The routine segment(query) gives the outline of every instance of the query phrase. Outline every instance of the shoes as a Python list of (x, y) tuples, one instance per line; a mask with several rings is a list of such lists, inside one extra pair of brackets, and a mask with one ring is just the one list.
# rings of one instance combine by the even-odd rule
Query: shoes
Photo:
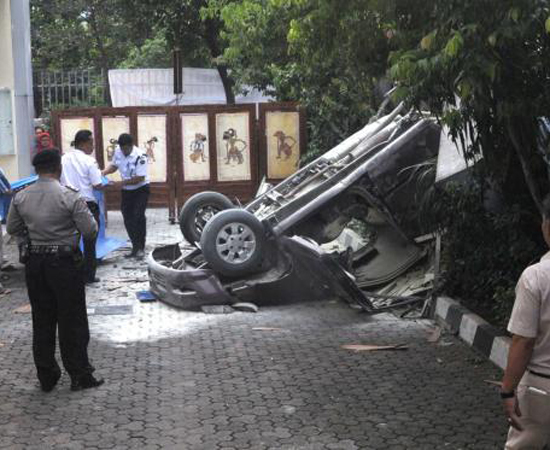
[(93, 388), (100, 386), (105, 383), (103, 379), (97, 379), (90, 374), (85, 376), (78, 379), (72, 380), (71, 385), (71, 391), (78, 391), (86, 389)]
[(44, 392), (51, 392), (57, 384), (61, 376), (61, 374), (60, 374), (56, 376), (56, 377), (49, 381), (45, 382), (40, 381), (41, 390)]
[(86, 284), (90, 284), (99, 282), (101, 280), (97, 277), (95, 277), (95, 278), (87, 280), (86, 283)]
[(126, 258), (133, 258), (135, 257), (137, 252), (136, 250), (132, 250), (132, 252), (123, 256)]
[(141, 249), (136, 252), (135, 257), (137, 259), (143, 259), (145, 257), (145, 253), (144, 250)]

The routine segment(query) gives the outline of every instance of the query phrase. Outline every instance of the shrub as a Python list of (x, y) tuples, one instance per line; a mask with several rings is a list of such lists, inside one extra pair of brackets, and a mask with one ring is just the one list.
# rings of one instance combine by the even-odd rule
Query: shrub
[(504, 327), (509, 317), (514, 300), (514, 289), (518, 279), (525, 267), (534, 262), (545, 250), (536, 227), (532, 226), (539, 220), (534, 213), (516, 204), (494, 206), (495, 202), (489, 200), (489, 190), (478, 182), (474, 182), (466, 186), (450, 185), (443, 189), (435, 189), (429, 199), (428, 214), (424, 213), (436, 228), (444, 230), (442, 254), (442, 290), (450, 296), (461, 299), (466, 306), (477, 312), (494, 324)]

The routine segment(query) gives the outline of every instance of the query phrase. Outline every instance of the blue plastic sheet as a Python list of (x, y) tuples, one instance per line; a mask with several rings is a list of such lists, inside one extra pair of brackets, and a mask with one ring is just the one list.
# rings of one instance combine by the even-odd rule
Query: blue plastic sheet
[[(105, 197), (103, 191), (94, 190), (94, 195), (98, 202), (100, 209), (100, 224), (97, 242), (96, 245), (96, 256), (98, 259), (102, 259), (111, 252), (122, 247), (126, 246), (126, 241), (119, 239), (106, 236), (105, 217)], [(37, 181), (38, 177), (36, 174), (11, 183), (12, 191), (16, 192), (32, 184)], [(7, 214), (12, 195), (0, 195), (0, 214), (3, 219), (7, 218)], [(106, 177), (102, 177), (102, 183), (106, 185), (110, 182)], [(83, 248), (82, 240), (80, 246), (82, 250)]]
[[(97, 241), (96, 244), (96, 259), (102, 259), (111, 252), (120, 248), (126, 246), (127, 242), (118, 238), (108, 237), (106, 234), (105, 207), (105, 198), (104, 191), (94, 190), (94, 195), (98, 203), (100, 210), (100, 223)], [(102, 177), (102, 181), (103, 185), (108, 185), (109, 181), (106, 177)], [(83, 251), (83, 243), (81, 240), (80, 247)]]
[[(12, 195), (4, 194), (0, 194), (0, 215), (2, 220), (6, 220), (12, 198)], [(17, 192), (25, 187), (34, 183), (38, 178), (37, 174), (32, 176), (27, 177), (12, 183), (10, 183), (13, 192)]]

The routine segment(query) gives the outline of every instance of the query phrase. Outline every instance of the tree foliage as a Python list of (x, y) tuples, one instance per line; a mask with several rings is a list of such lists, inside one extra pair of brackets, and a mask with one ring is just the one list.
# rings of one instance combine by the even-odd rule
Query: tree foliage
[(98, 0), (31, 0), (32, 42), (34, 67), (48, 69), (103, 68), (113, 68), (124, 58), (131, 47), (140, 45), (150, 36), (151, 26), (136, 30), (124, 20), (125, 8), (116, 0), (107, 2)]
[(135, 46), (130, 49), (125, 59), (118, 64), (118, 67), (124, 69), (147, 68), (167, 68), (172, 67), (173, 62), (172, 61), (170, 49), (167, 40), (163, 31), (158, 31), (152, 38), (145, 40), (141, 46)]
[[(116, 0), (126, 5), (127, 13), (126, 20), (138, 29), (143, 24), (155, 23), (155, 30), (162, 30), (171, 49), (177, 48), (181, 49), (185, 60), (194, 62), (203, 66), (216, 68), (220, 75), (225, 91), (227, 103), (234, 103), (235, 99), (233, 88), (234, 82), (222, 57), (225, 47), (223, 36), (223, 24), (220, 19), (217, 4), (208, 0), (142, 0), (138, 2), (131, 0)], [(229, 4), (232, 0), (224, 0), (224, 3)]]
[[(398, 95), (419, 107), (423, 105), (440, 116), (443, 123), (449, 126), (455, 138), (463, 142), (471, 141), (466, 150), (469, 155), (483, 154), (491, 179), (504, 190), (517, 187), (514, 176), (518, 162), (521, 167), (525, 183), (535, 204), (540, 205), (541, 194), (548, 191), (548, 180), (538, 146), (538, 123), (540, 118), (548, 115), (550, 104), (550, 70), (549, 3), (544, 0), (436, 0), (430, 3), (426, 21), (417, 29), (423, 37), (415, 45), (403, 46), (390, 55), (391, 75), (400, 84)], [(396, 34), (402, 32), (397, 25)]]
[[(378, 108), (383, 94), (389, 86), (387, 79), (388, 57), (400, 40), (417, 39), (418, 30), (415, 21), (421, 22), (423, 18), (411, 12), (425, 9), (420, 0), (349, 0), (342, 2), (331, 0), (243, 0), (228, 4), (223, 0), (211, 0), (210, 4), (217, 3), (225, 26), (224, 36), (227, 42), (224, 56), (240, 84), (245, 84), (269, 91), (278, 99), (298, 101), (307, 107), (311, 156), (322, 153), (364, 125)], [(391, 35), (397, 23), (404, 29), (411, 28), (411, 33), (401, 33), (398, 38)]]

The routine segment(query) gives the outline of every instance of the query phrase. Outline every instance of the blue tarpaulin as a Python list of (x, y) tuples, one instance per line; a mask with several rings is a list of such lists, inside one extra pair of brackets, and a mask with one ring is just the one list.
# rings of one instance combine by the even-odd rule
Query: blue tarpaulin
[[(94, 190), (94, 195), (98, 202), (100, 209), (100, 224), (97, 242), (96, 245), (96, 256), (98, 259), (102, 259), (111, 252), (126, 245), (126, 241), (119, 239), (106, 236), (105, 228), (105, 200), (103, 191)], [(11, 183), (12, 190), (16, 192), (33, 183), (39, 178), (35, 175), (30, 177), (24, 178), (15, 182)], [(11, 195), (0, 195), (0, 212), (2, 218), (6, 218), (9, 205), (11, 201)], [(105, 186), (110, 182), (106, 177), (102, 177), (102, 181)], [(81, 250), (83, 247), (81, 241)]]

